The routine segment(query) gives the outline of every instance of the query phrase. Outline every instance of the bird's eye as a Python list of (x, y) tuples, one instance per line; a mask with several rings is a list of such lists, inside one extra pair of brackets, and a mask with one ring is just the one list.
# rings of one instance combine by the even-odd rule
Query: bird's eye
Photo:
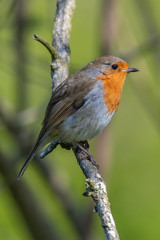
[(117, 64), (113, 64), (112, 67), (113, 70), (117, 70), (118, 69), (118, 65)]

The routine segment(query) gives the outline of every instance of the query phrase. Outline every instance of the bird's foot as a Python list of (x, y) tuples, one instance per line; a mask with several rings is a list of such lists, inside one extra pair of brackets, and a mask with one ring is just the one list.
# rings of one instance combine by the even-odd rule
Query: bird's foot
[(93, 157), (89, 152), (89, 145), (87, 141), (83, 142), (78, 143), (78, 142), (75, 143), (80, 150), (86, 155), (86, 157), (82, 157), (77, 160), (81, 161), (86, 159), (89, 160), (95, 167), (96, 165), (97, 170), (99, 167), (99, 166), (96, 162)]
[(82, 145), (80, 146), (83, 146), (89, 153), (89, 148), (90, 146), (88, 142), (89, 141), (83, 141), (79, 143)]

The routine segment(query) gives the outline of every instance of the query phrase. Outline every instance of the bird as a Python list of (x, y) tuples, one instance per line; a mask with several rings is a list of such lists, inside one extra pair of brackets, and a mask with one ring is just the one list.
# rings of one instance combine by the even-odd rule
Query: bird
[(117, 110), (120, 102), (123, 85), (128, 73), (140, 71), (139, 69), (130, 67), (128, 63), (118, 57), (112, 56), (102, 56), (91, 62), (80, 70), (72, 74), (67, 78), (53, 91), (45, 113), (44, 119), (42, 123), (42, 128), (34, 146), (20, 171), (18, 177), (20, 179), (28, 165), (35, 155), (37, 151), (48, 143), (54, 142), (56, 144), (71, 144), (76, 143), (79, 148), (89, 157), (90, 156), (85, 146), (89, 146), (88, 144), (84, 145), (79, 143), (84, 143), (100, 134), (110, 121)]

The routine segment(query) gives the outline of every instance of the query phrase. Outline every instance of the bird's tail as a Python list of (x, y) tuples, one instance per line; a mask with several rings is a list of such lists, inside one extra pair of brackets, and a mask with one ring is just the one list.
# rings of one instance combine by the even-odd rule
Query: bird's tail
[(24, 173), (27, 167), (35, 155), (38, 149), (41, 148), (42, 148), (50, 141), (48, 137), (48, 134), (45, 134), (44, 128), (42, 128), (35, 144), (26, 160), (19, 173), (17, 179), (20, 180), (20, 179)]
[(38, 150), (38, 149), (40, 145), (40, 143), (37, 143), (36, 141), (36, 143), (32, 149), (24, 164), (21, 169), (18, 175), (17, 179), (20, 180), (20, 179), (24, 173), (27, 167), (35, 155), (37, 150)]
[(43, 147), (45, 141), (44, 141), (42, 133), (43, 133), (42, 129), (39, 135), (35, 144), (26, 160), (21, 169), (18, 175), (17, 179), (20, 180), (20, 179), (24, 173), (28, 165), (32, 160), (34, 157), (36, 153), (39, 148)]

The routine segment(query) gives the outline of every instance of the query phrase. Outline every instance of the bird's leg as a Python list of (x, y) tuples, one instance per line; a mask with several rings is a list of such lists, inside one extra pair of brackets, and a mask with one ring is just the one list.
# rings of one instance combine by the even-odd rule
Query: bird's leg
[(88, 141), (82, 141), (84, 142), (80, 142), (89, 153), (89, 146), (90, 148)]
[(71, 144), (66, 144), (59, 142), (61, 141), (54, 140), (56, 141), (51, 142), (51, 144), (47, 146), (47, 148), (40, 154), (40, 158), (43, 158), (51, 152), (56, 148), (59, 143), (63, 149), (64, 148), (68, 150), (72, 149), (71, 148)]
[[(80, 143), (79, 142), (75, 142), (76, 145), (86, 156), (87, 157), (83, 157), (79, 159), (79, 161), (87, 159), (88, 160), (95, 166), (98, 168), (99, 168), (98, 164), (96, 162), (93, 157), (89, 152), (88, 147), (89, 149), (89, 145), (87, 141)], [(84, 146), (81, 145), (82, 143), (83, 145)], [(86, 146), (87, 149), (85, 149)]]
[(52, 142), (51, 143), (48, 147), (47, 145), (47, 148), (40, 154), (40, 158), (44, 158), (46, 156), (56, 148), (59, 143), (57, 140)]

